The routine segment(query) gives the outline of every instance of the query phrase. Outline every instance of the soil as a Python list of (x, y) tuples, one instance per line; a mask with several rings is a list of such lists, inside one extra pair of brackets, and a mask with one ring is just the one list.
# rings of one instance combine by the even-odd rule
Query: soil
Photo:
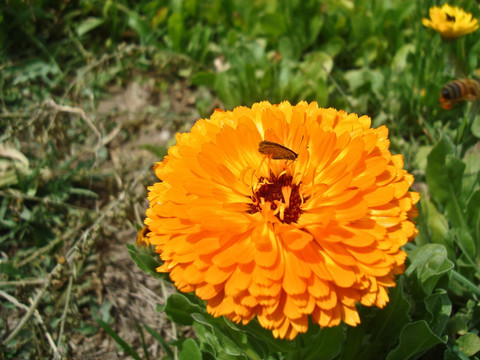
[[(123, 89), (112, 89), (110, 98), (99, 103), (97, 110), (98, 116), (109, 117), (115, 112), (117, 127), (108, 145), (110, 162), (103, 165), (128, 178), (134, 176), (140, 177), (131, 197), (138, 200), (130, 210), (125, 208), (130, 225), (125, 226), (122, 221), (103, 225), (110, 227), (117, 227), (117, 231), (109, 229), (110, 236), (102, 241), (91, 251), (95, 264), (86, 275), (93, 278), (92, 284), (97, 295), (99, 307), (106, 306), (114, 320), (110, 325), (114, 331), (143, 358), (143, 354), (141, 328), (143, 333), (145, 346), (151, 359), (160, 359), (165, 354), (159, 342), (152, 337), (144, 327), (146, 325), (161, 334), (167, 342), (175, 338), (177, 330), (164, 314), (156, 310), (157, 304), (164, 305), (167, 294), (176, 290), (168, 283), (161, 284), (157, 278), (145, 273), (132, 261), (125, 244), (135, 244), (137, 232), (132, 223), (142, 224), (145, 210), (148, 206), (146, 187), (156, 181), (153, 172), (153, 166), (156, 161), (161, 161), (153, 152), (146, 149), (145, 145), (166, 148), (174, 142), (175, 131), (187, 131), (200, 116), (195, 108), (195, 95), (185, 84), (179, 83), (169, 86), (168, 91), (160, 96), (155, 90), (153, 80), (144, 84), (132, 83)], [(122, 350), (114, 339), (101, 329), (94, 336), (85, 336), (76, 332), (68, 341), (69, 353), (75, 359), (131, 359), (129, 355)], [(88, 321), (92, 314), (87, 313), (84, 318)], [(127, 182), (121, 179), (120, 188)]]

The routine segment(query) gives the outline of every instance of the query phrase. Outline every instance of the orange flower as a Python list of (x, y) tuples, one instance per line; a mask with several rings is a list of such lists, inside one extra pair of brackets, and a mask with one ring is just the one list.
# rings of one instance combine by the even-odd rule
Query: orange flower
[[(417, 193), (408, 191), (414, 178), (404, 170), (402, 156), (389, 153), (388, 129), (384, 126), (376, 129), (370, 128), (371, 118), (332, 109), (322, 109), (315, 103), (302, 102), (295, 106), (287, 102), (276, 105), (261, 101), (251, 107), (238, 107), (231, 111), (216, 110), (209, 120), (200, 119), (189, 133), (177, 134), (177, 144), (169, 149), (168, 156), (154, 167), (156, 174), (162, 181), (149, 187), (150, 207), (147, 211), (148, 241), (154, 245), (164, 263), (157, 271), (168, 272), (179, 290), (190, 292), (207, 301), (207, 311), (215, 316), (224, 316), (236, 322), (247, 323), (256, 316), (262, 327), (272, 330), (274, 337), (293, 339), (298, 333), (307, 331), (309, 316), (322, 327), (337, 326), (341, 321), (353, 326), (360, 322), (355, 303), (383, 308), (388, 301), (387, 288), (395, 286), (394, 275), (403, 272), (406, 254), (399, 248), (416, 236), (417, 231), (411, 219), (416, 213)], [(265, 147), (259, 153), (259, 144), (263, 141), (279, 144), (286, 154), (293, 152), (292, 160), (274, 159)]]

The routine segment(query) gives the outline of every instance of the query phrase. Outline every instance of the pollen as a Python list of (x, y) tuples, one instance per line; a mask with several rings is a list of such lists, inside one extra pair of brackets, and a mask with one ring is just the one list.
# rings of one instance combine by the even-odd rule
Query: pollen
[(268, 178), (260, 177), (253, 194), (251, 197), (252, 201), (248, 213), (253, 214), (257, 212), (261, 212), (266, 203), (270, 203), (270, 208), (278, 219), (283, 223), (290, 224), (297, 221), (302, 213), (301, 206), (304, 200), (300, 192), (300, 186), (292, 183), (293, 177), (282, 172), (277, 178), (272, 172)]

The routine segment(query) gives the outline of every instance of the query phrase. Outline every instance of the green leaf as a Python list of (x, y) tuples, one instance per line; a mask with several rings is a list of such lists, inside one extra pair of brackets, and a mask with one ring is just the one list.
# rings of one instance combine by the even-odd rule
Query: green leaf
[(345, 40), (342, 38), (338, 36), (332, 38), (327, 42), (320, 47), (321, 51), (327, 53), (332, 59), (344, 48), (345, 44)]
[(462, 353), (469, 357), (474, 355), (478, 352), (480, 351), (480, 337), (476, 334), (469, 332), (456, 340), (456, 343)]
[(474, 240), (469, 231), (468, 231), (464, 229), (460, 228), (455, 230), (455, 237), (456, 243), (466, 257), (472, 259), (472, 263), (474, 258), (476, 253), (476, 245)]
[(366, 308), (360, 307), (362, 323), (356, 327), (348, 327), (341, 358), (343, 360), (370, 359), (377, 358), (377, 354), (381, 353), (383, 354), (393, 347), (397, 345), (399, 336), (404, 326), (410, 322), (409, 314), (411, 307), (403, 290), (405, 277), (401, 277), (398, 281), (397, 286), (389, 291), (389, 295), (390, 301), (384, 309)]
[(344, 76), (349, 85), (350, 89), (354, 92), (364, 86), (369, 85), (371, 90), (380, 98), (382, 95), (382, 91), (384, 88), (384, 76), (382, 72), (378, 70), (374, 70), (363, 68), (358, 70), (356, 69), (345, 72)]
[(249, 336), (252, 336), (256, 339), (267, 345), (271, 352), (281, 352), (285, 353), (294, 351), (296, 349), (295, 342), (293, 342), (286, 340), (275, 339), (271, 331), (260, 326), (258, 321), (252, 321), (243, 327), (247, 332)]
[(278, 44), (278, 50), (281, 55), (282, 55), (282, 59), (289, 60), (296, 60), (296, 57), (299, 50), (298, 45), (289, 38), (284, 36), (279, 39)]
[(233, 88), (229, 82), (229, 77), (228, 72), (222, 72), (217, 74), (216, 73), (215, 84), (215, 88), (219, 97), (224, 103), (228, 108), (238, 105), (239, 96), (238, 95), (238, 89)]
[(192, 84), (199, 86), (205, 86), (213, 89), (215, 84), (216, 74), (214, 73), (209, 72), (201, 71), (192, 76), (191, 81)]
[(480, 189), (473, 194), (473, 195), (467, 205), (466, 213), (468, 216), (468, 220), (469, 228), (471, 229), (473, 237), (480, 240), (480, 205), (479, 207), (480, 201)]
[(166, 156), (168, 152), (167, 148), (165, 146), (148, 144), (144, 144), (139, 147), (149, 151), (156, 155), (156, 156), (159, 160), (164, 158), (164, 156)]
[(99, 198), (99, 195), (95, 192), (91, 190), (83, 188), (75, 188), (73, 187), (68, 190), (69, 194), (79, 195), (82, 196), (94, 198)]
[(475, 137), (480, 139), (480, 114), (477, 114), (474, 119), (471, 126), (471, 131), (472, 133)]
[[(314, 16), (316, 17), (312, 17), (309, 26), (308, 36), (307, 43), (306, 45), (310, 45), (314, 43), (318, 37), (324, 23), (325, 17), (323, 16)], [(328, 42), (332, 42), (330, 38)]]
[(146, 360), (150, 360), (150, 359), (145, 341), (143, 330), (140, 325), (136, 322), (135, 321), (135, 325), (140, 336), (142, 345), (142, 348), (144, 352)]
[(171, 43), (172, 48), (177, 51), (182, 53), (183, 35), (185, 31), (184, 24), (184, 19), (180, 13), (173, 13), (168, 19), (168, 27), (167, 25), (168, 33), (168, 37)]
[(398, 346), (394, 350), (390, 352), (386, 358), (386, 360), (402, 360), (409, 359), (415, 356), (419, 356), (429, 349), (438, 344), (447, 342), (447, 336), (441, 338), (434, 334), (424, 319), (416, 322), (408, 324), (403, 328), (400, 337)]
[(452, 304), (448, 295), (446, 291), (442, 289), (438, 289), (435, 293), (425, 298), (425, 306), (429, 316), (429, 325), (433, 332), (439, 336), (442, 334), (445, 328), (452, 310)]
[(448, 179), (445, 172), (445, 168), (446, 156), (453, 153), (454, 150), (453, 145), (446, 137), (442, 137), (433, 148), (427, 158), (426, 178), (430, 194), (441, 204), (444, 204), (448, 202), (451, 195), (448, 184), (447, 185)]
[(184, 325), (192, 325), (194, 321), (192, 317), (192, 313), (204, 313), (206, 310), (198, 305), (194, 304), (183, 294), (178, 293), (174, 293), (168, 297), (164, 310), (167, 315), (170, 319), (176, 323)]
[(157, 267), (162, 266), (158, 258), (152, 251), (148, 250), (140, 249), (135, 246), (131, 244), (125, 244), (131, 257), (137, 266), (145, 272), (156, 277), (164, 278), (166, 274), (161, 274), (156, 271)]
[(406, 325), (410, 320), (409, 316), (410, 308), (410, 304), (405, 297), (403, 289), (403, 281), (398, 281), (397, 286), (389, 291), (389, 296), (390, 300), (385, 308), (377, 311), (373, 320), (369, 325), (369, 327), (374, 328), (376, 336), (383, 343), (392, 339), (397, 339), (400, 332), (404, 325)]
[(458, 347), (458, 346), (455, 345), (448, 349), (447, 350), (444, 354), (443, 360), (470, 360), (471, 358), (462, 353)]
[(466, 165), (464, 177), (463, 179), (464, 191), (465, 194), (470, 195), (471, 191), (478, 188), (479, 185), (478, 180), (478, 175), (480, 171), (480, 141), (475, 146), (471, 147), (466, 153), (464, 159), (463, 159)]
[(438, 282), (441, 278), (448, 274), (449, 271), (453, 269), (454, 265), (447, 257), (447, 252), (444, 246), (436, 244), (427, 244), (416, 249), (409, 253), (408, 259), (411, 262), (404, 274), (411, 277), (414, 273), (419, 282), (422, 292), (428, 295), (432, 293)]
[(179, 359), (182, 360), (201, 360), (202, 358), (202, 354), (198, 345), (195, 340), (189, 338), (182, 342), (180, 353), (179, 351)]
[(426, 172), (426, 178), (430, 193), (437, 202), (445, 207), (448, 216), (451, 223), (454, 227), (467, 228), (464, 211), (465, 207), (464, 200), (461, 195), (463, 173), (465, 169), (465, 165), (460, 159), (453, 157), (453, 146), (444, 136), (434, 147), (428, 157), (428, 162)]
[(79, 37), (80, 37), (92, 30), (102, 25), (105, 21), (105, 19), (103, 18), (89, 17), (82, 22), (78, 24), (76, 31)]
[(449, 318), (447, 328), (448, 326), (448, 332), (451, 334), (456, 335), (460, 334), (461, 335), (467, 333), (471, 319), (471, 317), (466, 313), (462, 311), (463, 312), (458, 312), (453, 315), (453, 316)]
[(428, 145), (428, 146), (423, 145), (425, 146), (420, 146), (415, 153), (414, 163), (416, 167), (416, 168), (425, 170), (427, 166), (427, 159), (432, 149), (432, 146)]
[(333, 359), (338, 356), (342, 348), (345, 337), (344, 326), (338, 326), (330, 328), (319, 329), (315, 326), (313, 329), (315, 334), (308, 337), (304, 336), (306, 345), (304, 349), (298, 349), (301, 351), (295, 352), (294, 358), (299, 358), (305, 360), (314, 360), (318, 359), (327, 360)]
[(266, 14), (259, 18), (258, 20), (263, 31), (268, 35), (272, 37), (277, 37), (285, 33), (286, 31), (285, 19), (283, 15), (278, 13), (269, 13), (271, 14)]
[(140, 17), (136, 13), (132, 12), (128, 12), (128, 25), (136, 32), (140, 39), (142, 44), (146, 44), (148, 42), (148, 38), (152, 36), (152, 31), (147, 23)]
[(174, 354), (172, 350), (163, 336), (156, 331), (145, 324), (143, 324), (143, 325), (148, 332), (160, 343), (167, 354), (167, 355), (169, 359), (173, 359), (174, 358)]
[(195, 320), (194, 327), (196, 330), (203, 349), (204, 343), (209, 350), (216, 359), (235, 359), (239, 358), (247, 360), (251, 358), (255, 359), (259, 359), (258, 355), (255, 354), (249, 345), (247, 339), (247, 335), (242, 331), (232, 331), (231, 327), (225, 327), (225, 318), (214, 318), (209, 315), (204, 315), (197, 313), (192, 316)]
[(117, 342), (117, 344), (133, 358), (136, 360), (141, 360), (140, 356), (139, 356), (131, 346), (127, 344), (125, 340), (118, 335), (109, 325), (102, 320), (100, 319), (96, 319), (97, 323)]
[(404, 71), (406, 67), (410, 62), (408, 60), (409, 55), (415, 53), (415, 45), (413, 44), (407, 43), (398, 49), (393, 58), (392, 63), (392, 67), (396, 70), (394, 71), (400, 72)]
[(447, 218), (439, 211), (433, 202), (428, 199), (428, 196), (421, 196), (420, 204), (421, 206), (421, 216), (426, 218), (426, 229), (425, 229), (428, 233), (428, 241), (433, 243), (437, 243), (445, 245), (448, 251), (453, 251), (453, 244), (450, 240), (449, 233), (449, 226)]

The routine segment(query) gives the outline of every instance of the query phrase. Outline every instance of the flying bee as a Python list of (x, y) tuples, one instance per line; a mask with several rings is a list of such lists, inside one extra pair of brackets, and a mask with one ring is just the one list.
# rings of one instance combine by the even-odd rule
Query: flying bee
[(480, 99), (480, 83), (478, 80), (465, 78), (467, 79), (463, 79), (451, 81), (444, 85), (440, 93), (440, 101), (443, 108), (448, 110), (455, 104), (459, 103), (463, 101), (475, 101)]
[(290, 160), (295, 161), (299, 155), (292, 150), (280, 144), (274, 142), (266, 141), (261, 141), (259, 145), (258, 151), (262, 154), (272, 156), (271, 158), (275, 160), (283, 159), (286, 160)]

